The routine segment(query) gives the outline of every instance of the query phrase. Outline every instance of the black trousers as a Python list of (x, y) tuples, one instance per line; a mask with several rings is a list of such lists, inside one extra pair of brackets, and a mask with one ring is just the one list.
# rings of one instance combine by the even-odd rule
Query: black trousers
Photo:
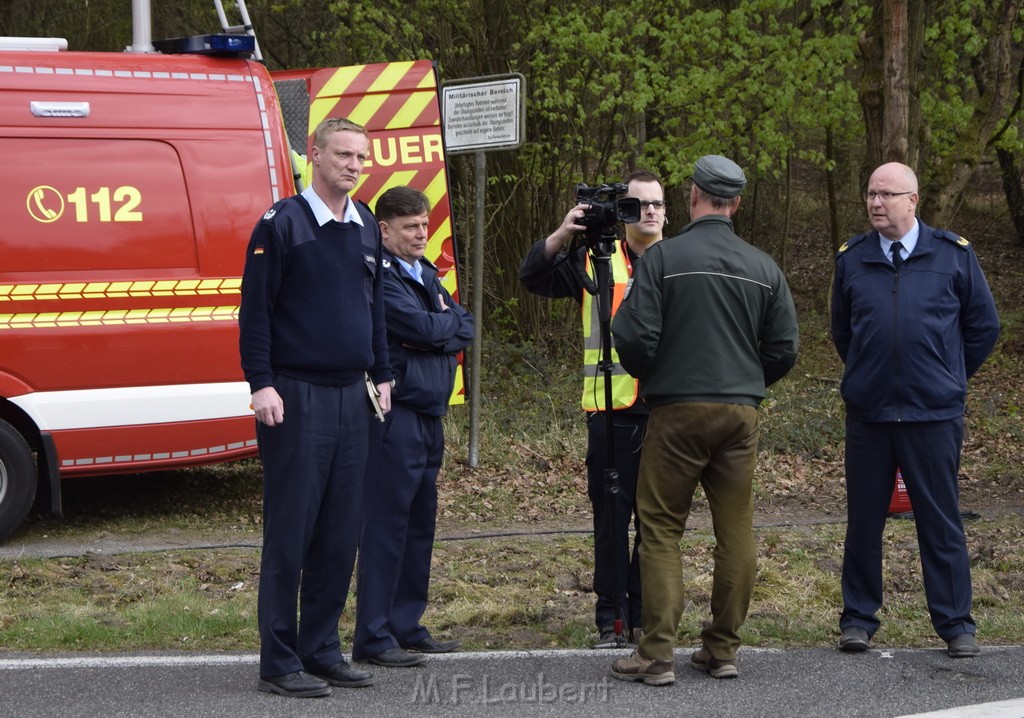
[[(617, 594), (626, 628), (642, 626), (642, 601), (638, 550), (641, 541), (639, 521), (635, 516), (635, 499), (641, 447), (648, 418), (647, 414), (615, 411), (613, 432), (615, 468), (618, 472), (618, 492), (611, 497), (606, 490), (604, 473), (607, 466), (607, 430), (605, 412), (592, 412), (587, 415), (588, 443), (586, 460), (588, 471), (588, 494), (593, 507), (594, 533), (594, 578), (593, 589), (596, 595), (595, 622), (599, 630), (611, 627), (615, 616), (615, 598)], [(631, 523), (636, 531), (632, 552), (629, 545)], [(614, 528), (609, 527), (608, 512), (614, 512)], [(613, 559), (618, 587), (612, 586)]]
[(880, 625), (876, 614), (883, 600), (882, 535), (898, 466), (901, 470), (914, 513), (925, 590), (931, 621), (938, 635), (946, 641), (962, 633), (975, 633), (975, 623), (971, 614), (972, 591), (969, 558), (959, 505), (958, 479), (964, 420), (960, 417), (948, 421), (897, 423), (868, 423), (846, 419), (846, 474), (848, 521), (844, 552), (842, 586), (844, 605), (839, 627), (862, 627), (872, 636)]
[(260, 675), (268, 678), (304, 669), (310, 671), (325, 670), (342, 659), (337, 626), (346, 601), (358, 543), (369, 426), (369, 406), (363, 381), (344, 387), (320, 386), (278, 375), (274, 384), (284, 403), (284, 422), (274, 427), (257, 424), (257, 438), (264, 469), (263, 543), (258, 601), (258, 622), (261, 642)]
[(383, 427), (383, 445), (378, 457), (372, 457), (368, 466), (364, 521), (360, 545), (357, 590), (358, 601), (352, 653), (354, 659), (366, 658), (395, 647), (413, 645), (429, 637), (430, 633), (420, 622), (426, 609), (437, 512), (437, 480), (442, 462), (444, 443), (441, 417), (421, 414), (395, 401)]

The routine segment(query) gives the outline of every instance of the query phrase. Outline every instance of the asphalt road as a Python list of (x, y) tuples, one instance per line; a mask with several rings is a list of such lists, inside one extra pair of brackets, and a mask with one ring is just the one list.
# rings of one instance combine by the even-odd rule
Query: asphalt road
[(844, 654), (832, 649), (782, 650), (741, 648), (738, 680), (716, 680), (688, 667), (688, 652), (676, 653), (676, 684), (660, 688), (618, 681), (607, 676), (610, 662), (627, 650), (579, 650), (458, 653), (432, 657), (421, 667), (400, 669), (375, 668), (376, 684), (365, 689), (335, 689), (330, 698), (290, 699), (257, 692), (257, 657), (250, 654), (189, 654), (20, 656), (0, 653), (0, 716), (15, 718), (219, 717), (362, 716), (384, 717), (571, 716), (630, 718), (694, 715), (703, 718), (842, 718), (861, 715), (882, 718), (945, 711), (936, 715), (964, 718), (1024, 718), (1024, 647), (984, 647), (980, 658), (952, 660), (940, 649), (871, 650), (862, 654)]

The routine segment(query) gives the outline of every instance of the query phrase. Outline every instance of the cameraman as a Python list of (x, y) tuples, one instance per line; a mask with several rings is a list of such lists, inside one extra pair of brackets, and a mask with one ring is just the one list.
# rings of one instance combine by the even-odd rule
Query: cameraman
[[(600, 350), (598, 299), (586, 291), (582, 276), (591, 273), (585, 247), (568, 252), (569, 240), (587, 228), (578, 223), (590, 205), (582, 202), (571, 209), (555, 232), (534, 244), (521, 263), (519, 275), (524, 287), (536, 294), (553, 298), (574, 297), (582, 304), (584, 355), (582, 407), (588, 412), (588, 446), (587, 450), (588, 494), (593, 506), (595, 565), (593, 589), (597, 596), (595, 616), (600, 638), (594, 648), (615, 647), (616, 595), (622, 610), (629, 641), (637, 641), (641, 625), (641, 596), (638, 549), (641, 540), (638, 523), (633, 514), (642, 440), (648, 417), (648, 409), (638, 398), (637, 382), (622, 369), (613, 353), (614, 452), (619, 490), (610, 501), (604, 482), (607, 434), (604, 410), (604, 377), (599, 368)], [(663, 188), (656, 173), (638, 170), (626, 178), (627, 196), (641, 200), (640, 221), (625, 225), (625, 238), (611, 255), (612, 315), (616, 312), (637, 261), (652, 244), (661, 240), (667, 219)], [(613, 500), (615, 513), (614, 532), (609, 529), (608, 505)], [(637, 530), (631, 556), (629, 549), (629, 528), (631, 521)], [(613, 559), (618, 587), (612, 587)]]

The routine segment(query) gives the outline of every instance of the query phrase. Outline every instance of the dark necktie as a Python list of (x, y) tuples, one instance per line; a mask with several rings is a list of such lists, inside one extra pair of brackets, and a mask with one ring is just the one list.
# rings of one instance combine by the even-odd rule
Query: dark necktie
[(904, 261), (901, 256), (902, 246), (901, 242), (897, 241), (891, 245), (892, 257), (892, 262), (896, 270), (899, 271)]

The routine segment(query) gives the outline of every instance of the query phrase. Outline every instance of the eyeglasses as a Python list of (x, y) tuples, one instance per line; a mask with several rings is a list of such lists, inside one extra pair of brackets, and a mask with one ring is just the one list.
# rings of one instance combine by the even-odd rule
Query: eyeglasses
[(865, 202), (871, 202), (878, 198), (884, 203), (888, 203), (894, 198), (898, 196), (913, 194), (913, 191), (896, 192), (878, 191), (866, 191), (863, 196)]
[(640, 200), (639, 204), (642, 210), (645, 210), (651, 207), (655, 209), (661, 209), (665, 208), (666, 204), (664, 201), (660, 200), (649, 201), (647, 200)]

